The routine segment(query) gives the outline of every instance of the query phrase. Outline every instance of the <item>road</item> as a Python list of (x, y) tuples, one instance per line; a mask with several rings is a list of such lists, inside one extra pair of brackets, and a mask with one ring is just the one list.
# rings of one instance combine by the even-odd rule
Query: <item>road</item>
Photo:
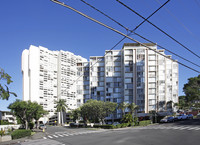
[(34, 140), (27, 142), (22, 143), (22, 145), (29, 145), (42, 144), (47, 145), (45, 144), (64, 145), (162, 145), (184, 145), (195, 144), (199, 144), (200, 140), (199, 136), (200, 132), (200, 119), (195, 119), (193, 120), (189, 120), (163, 124), (151, 125), (144, 127), (124, 128), (120, 129), (108, 130), (99, 130), (77, 129), (71, 129), (55, 127), (50, 128), (45, 137), (39, 140)]

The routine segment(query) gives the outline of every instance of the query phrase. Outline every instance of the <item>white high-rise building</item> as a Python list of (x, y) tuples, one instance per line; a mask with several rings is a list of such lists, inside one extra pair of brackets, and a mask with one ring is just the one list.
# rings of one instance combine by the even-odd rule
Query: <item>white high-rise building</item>
[[(38, 47), (31, 45), (29, 50), (24, 50), (22, 54), (22, 63), (23, 85), (23, 100), (27, 101), (28, 100), (37, 102), (44, 107), (43, 108), (49, 112), (49, 117), (55, 114), (56, 108), (56, 102), (58, 99), (62, 99), (66, 100), (66, 102), (70, 109), (74, 109), (77, 108), (76, 88), (77, 72), (77, 62), (87, 62), (87, 60), (70, 52), (66, 51), (51, 51), (46, 48), (40, 46)], [(83, 98), (80, 99), (83, 100)]]
[[(49, 111), (50, 115), (54, 115), (56, 109), (55, 106), (55, 102), (59, 99), (65, 99), (68, 106), (72, 109), (79, 107), (89, 99), (93, 99), (97, 100), (115, 102), (119, 104), (123, 102), (130, 103), (134, 103), (139, 106), (138, 113), (147, 113), (153, 110), (160, 112), (169, 112), (174, 110), (172, 103), (178, 103), (178, 63), (167, 58), (171, 58), (171, 56), (165, 55), (164, 50), (157, 49), (157, 45), (152, 43), (144, 43), (153, 50), (151, 50), (137, 43), (125, 43), (121, 50), (116, 50), (106, 51), (104, 56), (91, 56), (89, 62), (84, 58), (67, 51), (51, 51), (43, 47), (30, 46), (29, 50), (24, 50), (22, 54), (23, 91), (23, 100), (27, 100), (36, 101)], [(118, 109), (114, 114), (115, 119), (121, 118), (122, 113)], [(154, 50), (163, 54), (163, 56), (153, 51)], [(114, 116), (108, 116), (107, 120), (110, 119)]]
[[(122, 102), (130, 103), (134, 103), (139, 106), (138, 113), (147, 113), (153, 110), (160, 112), (168, 112), (173, 111), (173, 103), (178, 103), (178, 63), (167, 58), (166, 57), (172, 58), (164, 54), (164, 50), (158, 50), (156, 44), (148, 43), (144, 44), (164, 55), (163, 56), (139, 44), (135, 43), (125, 43), (122, 49), (118, 50), (106, 51), (105, 57), (97, 56), (90, 57), (90, 67), (89, 78), (90, 82), (89, 86), (90, 90), (90, 94), (84, 97), (85, 101), (92, 99), (115, 102), (119, 104)], [(121, 118), (122, 113), (118, 109), (114, 115), (114, 118)], [(127, 108), (126, 112), (130, 111)], [(112, 117), (110, 115), (110, 120)]]

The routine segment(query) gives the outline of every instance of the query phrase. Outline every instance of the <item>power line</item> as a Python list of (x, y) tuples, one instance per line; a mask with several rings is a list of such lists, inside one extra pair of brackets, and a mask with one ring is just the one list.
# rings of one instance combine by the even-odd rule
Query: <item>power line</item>
[[(200, 65), (198, 65), (183, 57), (167, 49), (162, 46), (157, 44), (157, 46), (163, 49), (164, 49), (174, 55), (175, 55), (180, 58), (198, 67), (200, 67)], [(134, 34), (145, 40), (149, 42), (153, 43), (155, 43), (150, 40), (142, 36), (135, 32)]]
[(96, 8), (90, 4), (83, 0), (79, 0), (82, 2), (94, 9), (100, 13), (105, 16), (119, 25), (128, 31), (129, 29), (121, 24), (121, 23), (118, 22), (106, 14)]
[[(123, 37), (125, 38), (121, 40), (112, 47), (112, 48), (105, 52), (105, 54), (101, 57), (105, 57), (107, 54), (108, 53), (121, 43), (126, 37)], [(110, 18), (111, 19), (115, 22), (119, 24), (121, 26), (127, 30), (129, 30), (127, 28), (116, 21), (107, 15), (105, 13), (105, 16)], [(84, 77), (84, 74), (80, 75), (77, 79), (73, 81), (70, 85), (72, 85), (78, 81), (83, 75)], [(97, 60), (93, 65), (89, 66), (90, 69), (97, 64), (99, 60)], [(54, 2), (55, 1), (56, 2), (60, 2), (56, 0), (50, 0)], [(62, 92), (57, 96), (59, 96), (64, 92)], [(68, 87), (65, 91), (68, 89), (69, 89)], [(64, 4), (63, 2), (62, 4)]]
[[(175, 19), (176, 22), (177, 20), (177, 23), (181, 25), (184, 29), (185, 30), (195, 39), (198, 41), (200, 41), (200, 39), (186, 26), (183, 22), (182, 23), (180, 19), (177, 19), (179, 18), (175, 16), (169, 9), (165, 8), (165, 9), (169, 15)], [(160, 1), (159, 0), (155, 0), (157, 3), (161, 5)], [(180, 4), (181, 6), (181, 1)]]
[(99, 12), (108, 18), (122, 27), (131, 32), (127, 35), (131, 35), (129, 34), (135, 31), (145, 22), (157, 12), (171, 0), (168, 0), (155, 11), (150, 15), (146, 18), (132, 30), (128, 30), (128, 28), (123, 25), (109, 16), (95, 7), (83, 0), (79, 0), (81, 1), (95, 10)]
[[(131, 32), (127, 35), (129, 36), (133, 31), (136, 35), (143, 39), (152, 43), (155, 43), (142, 36), (136, 33), (135, 32), (135, 30), (141, 26), (145, 21), (151, 17), (164, 6), (171, 0), (169, 0), (167, 1), (162, 5), (155, 11), (144, 20), (132, 30), (128, 30)], [(86, 2), (83, 0), (81, 0), (82, 2), (86, 4), (92, 8), (96, 10), (102, 14), (107, 17), (111, 20), (115, 22), (121, 26), (126, 29), (126, 27), (120, 23), (109, 16), (103, 12), (96, 8), (90, 4)], [(173, 54), (182, 59), (196, 66), (200, 67), (200, 66), (189, 60), (173, 52), (168, 49), (164, 48), (164, 47), (157, 44), (157, 46), (158, 46), (163, 49), (164, 49), (172, 54)], [(116, 46), (126, 38), (127, 37), (125, 37), (121, 39), (115, 46)]]
[(75, 9), (70, 6), (56, 0), (51, 0), (51, 1), (67, 8), (77, 13), (82, 16), (87, 18), (88, 19), (89, 19), (94, 22), (99, 24), (100, 25), (101, 25), (123, 36), (124, 36), (133, 41), (140, 44), (140, 45), (145, 47), (155, 52), (156, 53), (157, 53), (164, 57), (173, 61), (174, 62), (180, 63), (179, 64), (184, 66), (198, 73), (200, 73), (200, 71), (194, 69), (186, 65), (171, 58), (153, 49), (138, 41), (119, 31), (99, 21), (79, 11)]
[(170, 0), (167, 1), (162, 5), (155, 11), (150, 15), (146, 18), (143, 20), (145, 21), (143, 21), (137, 26), (136, 26), (134, 30), (131, 31), (136, 31), (139, 27), (151, 17), (158, 11), (167, 4)]
[[(157, 29), (166, 35), (180, 45), (191, 53), (199, 58), (200, 58), (200, 56), (198, 55), (194, 52), (181, 43), (177, 40), (171, 36), (163, 30), (161, 29), (157, 26), (148, 20), (145, 20)], [(144, 17), (137, 12), (132, 9), (128, 6), (119, 0), (115, 0), (124, 6), (128, 9), (130, 10), (137, 15), (143, 19), (146, 19)]]
[[(144, 44), (132, 38), (127, 35), (126, 35), (119, 31), (114, 29), (114, 28), (111, 27), (93, 18), (86, 15), (87, 14), (82, 13), (79, 11), (63, 3), (56, 0), (50, 0), (53, 2), (65, 7), (70, 9), (83, 16), (93, 21), (94, 22), (99, 24), (119, 34), (127, 38), (128, 38), (133, 41), (138, 43), (143, 46), (161, 55), (166, 58), (178, 63), (179, 64), (183, 66), (196, 72), (200, 73), (200, 72), (184, 64), (172, 59), (172, 58), (169, 57), (153, 49), (152, 49)], [(76, 82), (77, 82), (79, 78), (83, 76), (83, 74), (71, 84), (72, 85)], [(111, 49), (110, 50), (110, 51), (117, 45), (122, 41), (120, 41)], [(90, 68), (94, 66), (97, 62), (93, 64)], [(63, 92), (58, 95), (59, 97)], [(65, 92), (68, 88), (65, 90), (64, 90)], [(107, 53), (104, 55), (105, 56)]]

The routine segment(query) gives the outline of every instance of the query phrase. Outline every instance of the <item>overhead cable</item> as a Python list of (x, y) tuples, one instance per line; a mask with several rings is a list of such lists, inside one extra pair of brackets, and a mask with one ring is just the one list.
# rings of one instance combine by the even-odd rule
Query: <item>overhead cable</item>
[[(135, 34), (135, 30), (139, 28), (143, 23), (151, 17), (157, 12), (171, 0), (168, 0), (155, 11), (144, 20), (132, 30), (128, 30), (131, 32), (127, 35), (129, 36), (132, 32), (133, 33), (143, 39), (150, 42), (156, 44), (150, 40), (149, 40), (146, 38), (136, 33)], [(96, 10), (111, 20), (115, 22), (121, 26), (126, 29), (126, 27), (117, 21), (115, 20), (111, 17), (106, 14), (100, 10), (96, 8), (90, 4), (86, 2), (83, 0), (81, 0), (82, 2), (86, 4), (92, 8)], [(174, 55), (194, 65), (200, 67), (200, 65), (197, 64), (177, 54), (173, 52), (168, 49), (163, 47), (163, 46), (157, 44), (157, 46), (161, 48), (167, 50), (165, 51), (169, 52)], [(114, 45), (117, 46), (121, 42), (127, 37), (122, 38), (117, 44)], [(112, 48), (113, 50), (113, 47)]]
[[(187, 47), (171, 36), (163, 30), (148, 20), (146, 20), (146, 21), (152, 25), (153, 26), (160, 31), (173, 40), (184, 48), (197, 57), (200, 58), (200, 56), (198, 55)], [(134, 10), (119, 0), (115, 0), (118, 2), (134, 13), (140, 17), (145, 20), (145, 19), (144, 17)]]
[(89, 19), (94, 22), (107, 28), (121, 35), (126, 37), (131, 40), (149, 49), (150, 50), (155, 51), (153, 52), (157, 53), (166, 58), (173, 61), (174, 62), (180, 63), (179, 64), (184, 66), (198, 73), (200, 73), (200, 71), (194, 69), (186, 65), (171, 58), (170, 57), (163, 54), (157, 51), (142, 43), (136, 40), (121, 32), (101, 22), (81, 12), (73, 8), (72, 7), (61, 2), (56, 0), (51, 0), (51, 1), (67, 8), (81, 15), (82, 16), (87, 17), (85, 18)]

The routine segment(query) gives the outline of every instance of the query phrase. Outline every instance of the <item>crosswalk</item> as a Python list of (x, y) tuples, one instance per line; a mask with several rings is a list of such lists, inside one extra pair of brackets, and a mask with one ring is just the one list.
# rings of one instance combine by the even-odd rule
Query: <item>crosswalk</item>
[(196, 131), (200, 131), (200, 126), (187, 126), (183, 125), (179, 126), (170, 126), (156, 125), (149, 125), (151, 126), (139, 127), (134, 128), (137, 129), (156, 129), (167, 130), (171, 129), (172, 130), (186, 130), (190, 131), (195, 130)]
[[(182, 125), (172, 126), (156, 125), (148, 125), (150, 126), (139, 127), (135, 127), (131, 129), (138, 130), (144, 130), (142, 129), (151, 130), (151, 129), (158, 130), (179, 130), (182, 131), (180, 130), (194, 131), (192, 130), (196, 131), (200, 131), (200, 126), (188, 126)], [(45, 136), (45, 137), (42, 138), (44, 139), (52, 139), (68, 137), (72, 136), (83, 135), (87, 134), (100, 133), (102, 132), (107, 133), (111, 131), (107, 130), (97, 130), (95, 131), (91, 131), (75, 132), (70, 132), (72, 133), (66, 132), (58, 132), (54, 134), (50, 134)]]
[(99, 130), (95, 131), (91, 131), (77, 132), (70, 133), (68, 132), (61, 132), (53, 134), (48, 135), (42, 138), (45, 139), (54, 139), (62, 137), (66, 137), (80, 135), (89, 134), (96, 133), (100, 133), (106, 131), (104, 130)]

